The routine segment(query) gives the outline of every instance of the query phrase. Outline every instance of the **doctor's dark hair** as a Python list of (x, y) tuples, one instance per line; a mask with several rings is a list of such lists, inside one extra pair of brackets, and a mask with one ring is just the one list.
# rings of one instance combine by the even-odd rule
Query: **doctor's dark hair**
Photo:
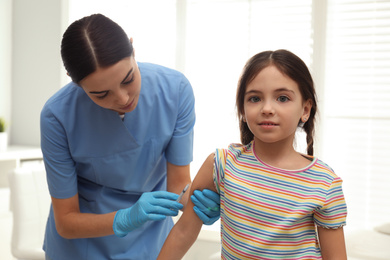
[(82, 18), (72, 23), (67, 29), (63, 35), (61, 46), (61, 55), (64, 66), (73, 82), (78, 83), (84, 78), (95, 71), (99, 67), (104, 68), (112, 65), (127, 57), (130, 57), (133, 53), (133, 46), (123, 29), (116, 23), (102, 14), (93, 14), (93, 15)]
[(307, 154), (312, 155), (314, 151), (313, 148), (314, 140), (313, 142), (315, 121), (317, 109), (317, 101), (316, 94), (312, 77), (305, 63), (297, 56), (291, 52), (286, 50), (277, 50), (275, 51), (267, 51), (259, 53), (250, 58), (244, 67), (238, 83), (236, 98), (236, 105), (239, 123), (241, 142), (245, 145), (249, 143), (253, 140), (254, 136), (244, 119), (244, 101), (246, 88), (251, 81), (265, 68), (271, 65), (275, 66), (279, 71), (297, 83), (304, 102), (311, 99), (312, 105), (308, 121), (304, 123), (300, 121), (297, 123), (297, 127), (303, 124), (303, 128), (306, 134), (307, 150)]

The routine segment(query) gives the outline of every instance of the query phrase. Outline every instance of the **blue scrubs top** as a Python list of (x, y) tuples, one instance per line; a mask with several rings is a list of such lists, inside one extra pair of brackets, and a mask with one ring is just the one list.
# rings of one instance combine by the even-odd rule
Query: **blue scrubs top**
[[(183, 74), (174, 70), (148, 63), (138, 63), (141, 75), (141, 90), (137, 107), (132, 112), (126, 113), (123, 122), (116, 112), (101, 107), (95, 104), (77, 84), (70, 83), (61, 89), (48, 100), (41, 113), (41, 145), (45, 163), (50, 194), (56, 198), (69, 198), (79, 193), (80, 212), (102, 214), (133, 206), (143, 192), (166, 190), (166, 161), (178, 165), (187, 165), (192, 161), (193, 141), (193, 129), (195, 121), (194, 98), (192, 87)], [(85, 259), (156, 259), (159, 252), (173, 224), (171, 217), (161, 221), (150, 221), (121, 239), (115, 235), (85, 239), (65, 239), (57, 234), (52, 207), (51, 207), (45, 234), (44, 249), (48, 257), (54, 260)]]

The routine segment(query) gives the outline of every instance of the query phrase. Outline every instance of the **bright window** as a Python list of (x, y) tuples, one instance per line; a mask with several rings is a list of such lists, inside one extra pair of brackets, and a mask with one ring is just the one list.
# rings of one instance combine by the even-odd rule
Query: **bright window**
[(82, 17), (96, 13), (100, 13), (105, 15), (119, 24), (126, 32), (129, 37), (133, 37), (136, 59), (142, 61), (155, 63), (170, 67), (175, 67), (176, 47), (176, 0), (141, 0), (114, 0), (110, 1), (104, 0), (69, 0), (69, 23), (70, 23)]
[(185, 66), (185, 73), (192, 83), (195, 92), (197, 120), (195, 132), (195, 158), (192, 169), (194, 173), (200, 167), (204, 159), (217, 148), (225, 148), (232, 142), (240, 142), (238, 124), (235, 107), (235, 96), (238, 79), (246, 61), (255, 54), (262, 51), (283, 48), (291, 50), (300, 56), (310, 67), (312, 54), (311, 5), (311, 0), (289, 1), (253, 1), (205, 0), (201, 1), (189, 0), (187, 4), (187, 18)]
[(322, 121), (324, 144), (323, 157), (343, 179), (349, 214), (348, 219), (348, 225), (352, 228), (372, 227), (385, 222), (390, 222), (390, 175), (389, 171), (390, 161), (390, 26), (390, 1), (344, 0), (328, 0), (328, 25), (324, 98), (325, 108)]

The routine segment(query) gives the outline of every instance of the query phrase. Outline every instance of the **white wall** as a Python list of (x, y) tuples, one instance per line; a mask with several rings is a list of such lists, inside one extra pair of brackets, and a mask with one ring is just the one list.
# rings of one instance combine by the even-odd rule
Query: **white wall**
[(3, 117), (9, 123), (11, 116), (11, 104), (10, 100), (11, 92), (11, 61), (12, 39), (11, 41), (12, 33), (11, 27), (12, 15), (12, 0), (0, 0), (0, 117)]
[[(10, 100), (9, 104), (11, 113), (10, 122), (10, 140), (11, 144), (25, 145), (39, 145), (40, 141), (40, 135), (39, 118), (42, 107), (49, 97), (62, 86), (64, 73), (61, 62), (60, 55), (60, 43), (64, 26), (63, 17), (67, 17), (67, 9), (62, 8), (66, 5), (66, 1), (40, 0), (4, 0), (7, 2), (12, 2), (12, 24), (6, 27), (12, 26), (12, 52), (11, 91), (5, 90), (0, 90), (1, 99), (5, 99)], [(6, 52), (10, 52), (10, 46), (8, 46)]]

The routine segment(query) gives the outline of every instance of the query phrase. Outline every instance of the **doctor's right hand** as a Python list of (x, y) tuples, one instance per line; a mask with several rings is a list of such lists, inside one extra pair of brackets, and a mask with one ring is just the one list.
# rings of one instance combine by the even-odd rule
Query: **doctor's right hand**
[(154, 192), (147, 192), (141, 195), (139, 199), (132, 207), (125, 209), (118, 210), (115, 216), (113, 224), (113, 228), (114, 232), (117, 236), (122, 237), (126, 236), (129, 232), (139, 227), (148, 221), (162, 220), (166, 218), (166, 216), (176, 216), (179, 210), (184, 206), (175, 200), (180, 196), (177, 194), (165, 191), (156, 191)]

